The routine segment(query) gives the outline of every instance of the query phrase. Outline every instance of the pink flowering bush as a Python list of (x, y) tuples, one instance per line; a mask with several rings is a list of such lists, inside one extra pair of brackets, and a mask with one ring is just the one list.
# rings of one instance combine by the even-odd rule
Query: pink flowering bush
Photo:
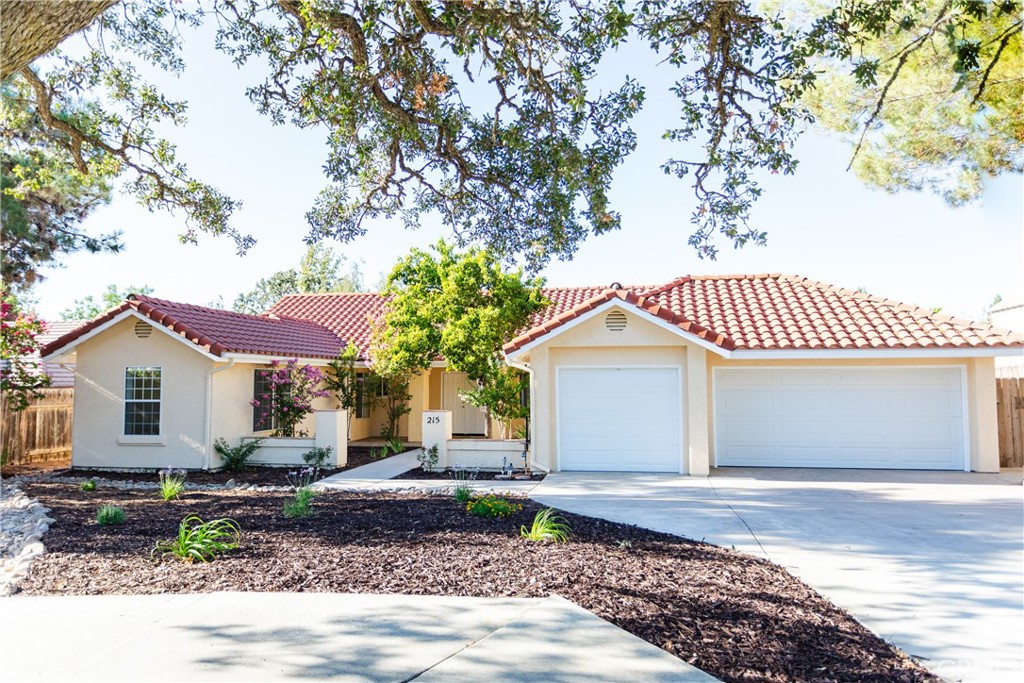
[(296, 435), (296, 428), (306, 416), (314, 411), (312, 404), (314, 399), (328, 396), (329, 392), (321, 388), (325, 378), (319, 369), (308, 365), (299, 366), (296, 357), (285, 362), (273, 361), (270, 370), (261, 371), (269, 384), (269, 391), (249, 402), (255, 407), (267, 407), (260, 425), (264, 429), (275, 428), (274, 436), (292, 437)]
[(19, 411), (27, 407), (30, 400), (41, 395), (40, 389), (50, 386), (50, 379), (34, 356), (40, 350), (37, 336), (45, 331), (46, 323), (30, 313), (22, 312), (16, 298), (4, 291), (0, 296), (0, 358), (3, 366), (0, 370), (0, 389), (10, 410)]

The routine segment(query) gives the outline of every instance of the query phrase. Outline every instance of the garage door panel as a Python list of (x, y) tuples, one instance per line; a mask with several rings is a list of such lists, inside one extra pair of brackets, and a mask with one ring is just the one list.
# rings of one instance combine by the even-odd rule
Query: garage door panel
[(954, 366), (946, 368), (816, 368), (812, 370), (788, 368), (756, 369), (723, 368), (716, 371), (714, 389), (716, 464), (726, 466), (832, 467), (857, 468), (962, 469), (966, 457), (962, 377), (961, 368)]
[(619, 368), (558, 368), (558, 417), (559, 468), (565, 470), (678, 472), (681, 446), (681, 393), (679, 368), (656, 368), (623, 367)]

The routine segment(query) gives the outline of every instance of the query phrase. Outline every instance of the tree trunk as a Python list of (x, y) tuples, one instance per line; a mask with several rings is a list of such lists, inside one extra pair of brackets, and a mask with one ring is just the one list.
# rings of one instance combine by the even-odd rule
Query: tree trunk
[(0, 0), (0, 79), (6, 79), (34, 60), (52, 51), (65, 39), (89, 26), (106, 10), (119, 0)]

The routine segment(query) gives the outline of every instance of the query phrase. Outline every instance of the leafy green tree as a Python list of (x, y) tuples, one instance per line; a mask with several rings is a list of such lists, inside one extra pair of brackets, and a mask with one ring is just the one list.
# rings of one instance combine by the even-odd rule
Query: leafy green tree
[(325, 387), (336, 396), (340, 408), (346, 411), (348, 416), (347, 423), (349, 436), (351, 432), (351, 424), (365, 387), (361, 387), (359, 381), (359, 374), (355, 365), (359, 358), (359, 349), (350, 341), (346, 348), (339, 353), (338, 357), (329, 363), (331, 371), (325, 375)]
[[(60, 256), (80, 250), (99, 251), (118, 251), (121, 247), (117, 233), (95, 236), (84, 233), (78, 225), (97, 207), (109, 201), (110, 191), (107, 177), (85, 173), (68, 162), (65, 154), (54, 154), (38, 136), (35, 112), (13, 86), (0, 83), (0, 121), (4, 131), (4, 144), (0, 154), (0, 221), (3, 227), (0, 243), (3, 249), (2, 280), (6, 288), (26, 291), (39, 278), (38, 267), (55, 265)], [(78, 108), (65, 112), (71, 118), (88, 117), (88, 111)]]
[[(183, 239), (193, 241), (199, 231), (234, 235), (242, 252), (252, 243), (228, 225), (235, 202), (188, 174), (169, 143), (153, 133), (160, 123), (181, 123), (185, 104), (168, 100), (139, 78), (137, 65), (146, 62), (176, 73), (183, 69), (178, 28), (213, 18), (218, 24), (217, 46), (240, 64), (253, 60), (268, 66), (266, 80), (247, 91), (258, 110), (278, 122), (328, 130), (327, 185), (307, 215), (310, 242), (329, 237), (349, 240), (365, 232), (368, 219), (397, 217), (414, 228), (426, 213), (437, 213), (465, 244), (485, 245), (505, 259), (517, 258), (535, 271), (551, 258), (569, 258), (586, 237), (619, 228), (621, 218), (608, 198), (612, 175), (637, 144), (630, 122), (645, 102), (645, 85), (633, 78), (598, 85), (606, 57), (628, 40), (644, 43), (660, 56), (658, 68), (671, 70), (680, 123), (664, 132), (670, 155), (661, 168), (691, 183), (697, 200), (689, 240), (700, 255), (714, 257), (720, 244), (764, 243), (766, 235), (748, 224), (750, 209), (761, 193), (757, 172), (794, 173), (793, 143), (813, 118), (805, 98), (824, 69), (851, 75), (861, 88), (882, 84), (858, 125), (865, 176), (888, 187), (914, 187), (919, 182), (907, 167), (920, 159), (947, 173), (1019, 169), (1019, 158), (1000, 159), (999, 146), (984, 141), (992, 130), (1013, 139), (1019, 120), (999, 113), (1015, 106), (1005, 73), (1013, 73), (1021, 32), (1019, 1), (852, 0), (828, 6), (819, 16), (787, 22), (767, 3), (701, 0), (640, 0), (636, 3), (535, 0), (500, 2), (300, 0), (207, 0), (201, 5), (150, 0), (103, 1), (91, 8), (69, 3), (68, 16), (46, 21), (25, 2), (5, 2), (3, 74), (34, 103), (41, 140), (88, 172), (129, 176), (128, 190), (149, 208), (183, 209), (191, 221)], [(913, 115), (913, 104), (899, 105), (900, 80), (913, 81), (911, 64), (927, 51), (938, 52), (931, 87), (952, 105), (949, 118), (977, 150), (969, 153), (920, 152), (896, 137), (884, 142), (886, 126), (897, 132)], [(85, 24), (89, 50), (80, 58), (46, 52)], [(97, 115), (78, 122), (62, 115), (84, 91), (98, 97)], [(881, 155), (896, 155), (895, 167), (872, 170), (876, 137)], [(953, 183), (948, 195), (955, 200), (967, 195)], [(51, 54), (45, 65), (24, 60)]]
[(347, 259), (342, 255), (336, 255), (334, 250), (320, 243), (309, 246), (300, 263), (298, 268), (279, 271), (266, 278), (259, 280), (253, 290), (239, 295), (233, 305), (235, 311), (253, 314), (262, 313), (283, 297), (291, 294), (333, 292), (351, 292), (362, 291), (363, 285), (362, 275), (357, 264), (353, 264), (347, 273), (341, 270)]
[[(957, 3), (932, 1), (905, 4), (904, 28), (869, 36), (860, 44), (854, 69), (842, 69), (842, 61), (828, 56), (817, 60), (822, 70), (816, 87), (807, 91), (803, 98), (822, 126), (845, 135), (855, 150), (850, 166), (865, 183), (890, 191), (930, 189), (955, 206), (980, 197), (983, 177), (1024, 171), (1024, 61), (1020, 38), (1021, 16), (1018, 2)], [(825, 5), (818, 5), (818, 15), (829, 11)], [(807, 5), (791, 4), (791, 8), (809, 9)]]
[(486, 249), (472, 248), (460, 253), (441, 240), (429, 252), (415, 249), (395, 266), (388, 279), (386, 293), (392, 297), (383, 316), (374, 327), (371, 340), (371, 369), (388, 380), (396, 375), (407, 379), (426, 368), (439, 356), (443, 356), (451, 369), (466, 373), (469, 378), (479, 382), (481, 388), (465, 393), (466, 400), (482, 407), (504, 422), (524, 415), (519, 405), (522, 377), (502, 364), (501, 346), (547, 303), (541, 292), (542, 280), (526, 277), (522, 270), (507, 272), (498, 256)]
[(153, 289), (147, 286), (141, 286), (137, 287), (129, 286), (121, 288), (114, 284), (109, 284), (104, 292), (98, 296), (90, 295), (80, 299), (76, 299), (71, 307), (62, 311), (61, 318), (67, 320), (89, 320), (98, 316), (106, 311), (123, 303), (129, 294), (149, 295), (153, 293)]
[(37, 356), (40, 345), (37, 337), (45, 331), (45, 323), (30, 312), (24, 311), (17, 297), (3, 290), (0, 294), (0, 377), (0, 393), (8, 409), (12, 411), (24, 410), (32, 399), (42, 395), (41, 390), (49, 386), (51, 381), (39, 362)]

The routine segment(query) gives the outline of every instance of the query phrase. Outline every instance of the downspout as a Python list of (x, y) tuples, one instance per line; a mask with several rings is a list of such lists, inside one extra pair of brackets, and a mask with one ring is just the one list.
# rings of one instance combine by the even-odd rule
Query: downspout
[(227, 365), (217, 366), (210, 369), (206, 375), (206, 392), (205, 403), (206, 407), (205, 416), (205, 447), (204, 470), (210, 470), (212, 463), (212, 417), (213, 375), (232, 368), (236, 361), (232, 357)]
[(527, 433), (526, 448), (529, 454), (529, 458), (528, 462), (530, 467), (538, 469), (546, 473), (550, 471), (550, 469), (539, 464), (533, 460), (532, 439), (534, 434), (536, 434), (535, 423), (536, 416), (535, 405), (534, 379), (532, 369), (529, 364), (514, 361), (510, 358), (506, 356), (505, 360), (508, 365), (526, 372), (530, 377), (530, 391), (529, 395), (530, 407), (530, 414), (527, 429)]

